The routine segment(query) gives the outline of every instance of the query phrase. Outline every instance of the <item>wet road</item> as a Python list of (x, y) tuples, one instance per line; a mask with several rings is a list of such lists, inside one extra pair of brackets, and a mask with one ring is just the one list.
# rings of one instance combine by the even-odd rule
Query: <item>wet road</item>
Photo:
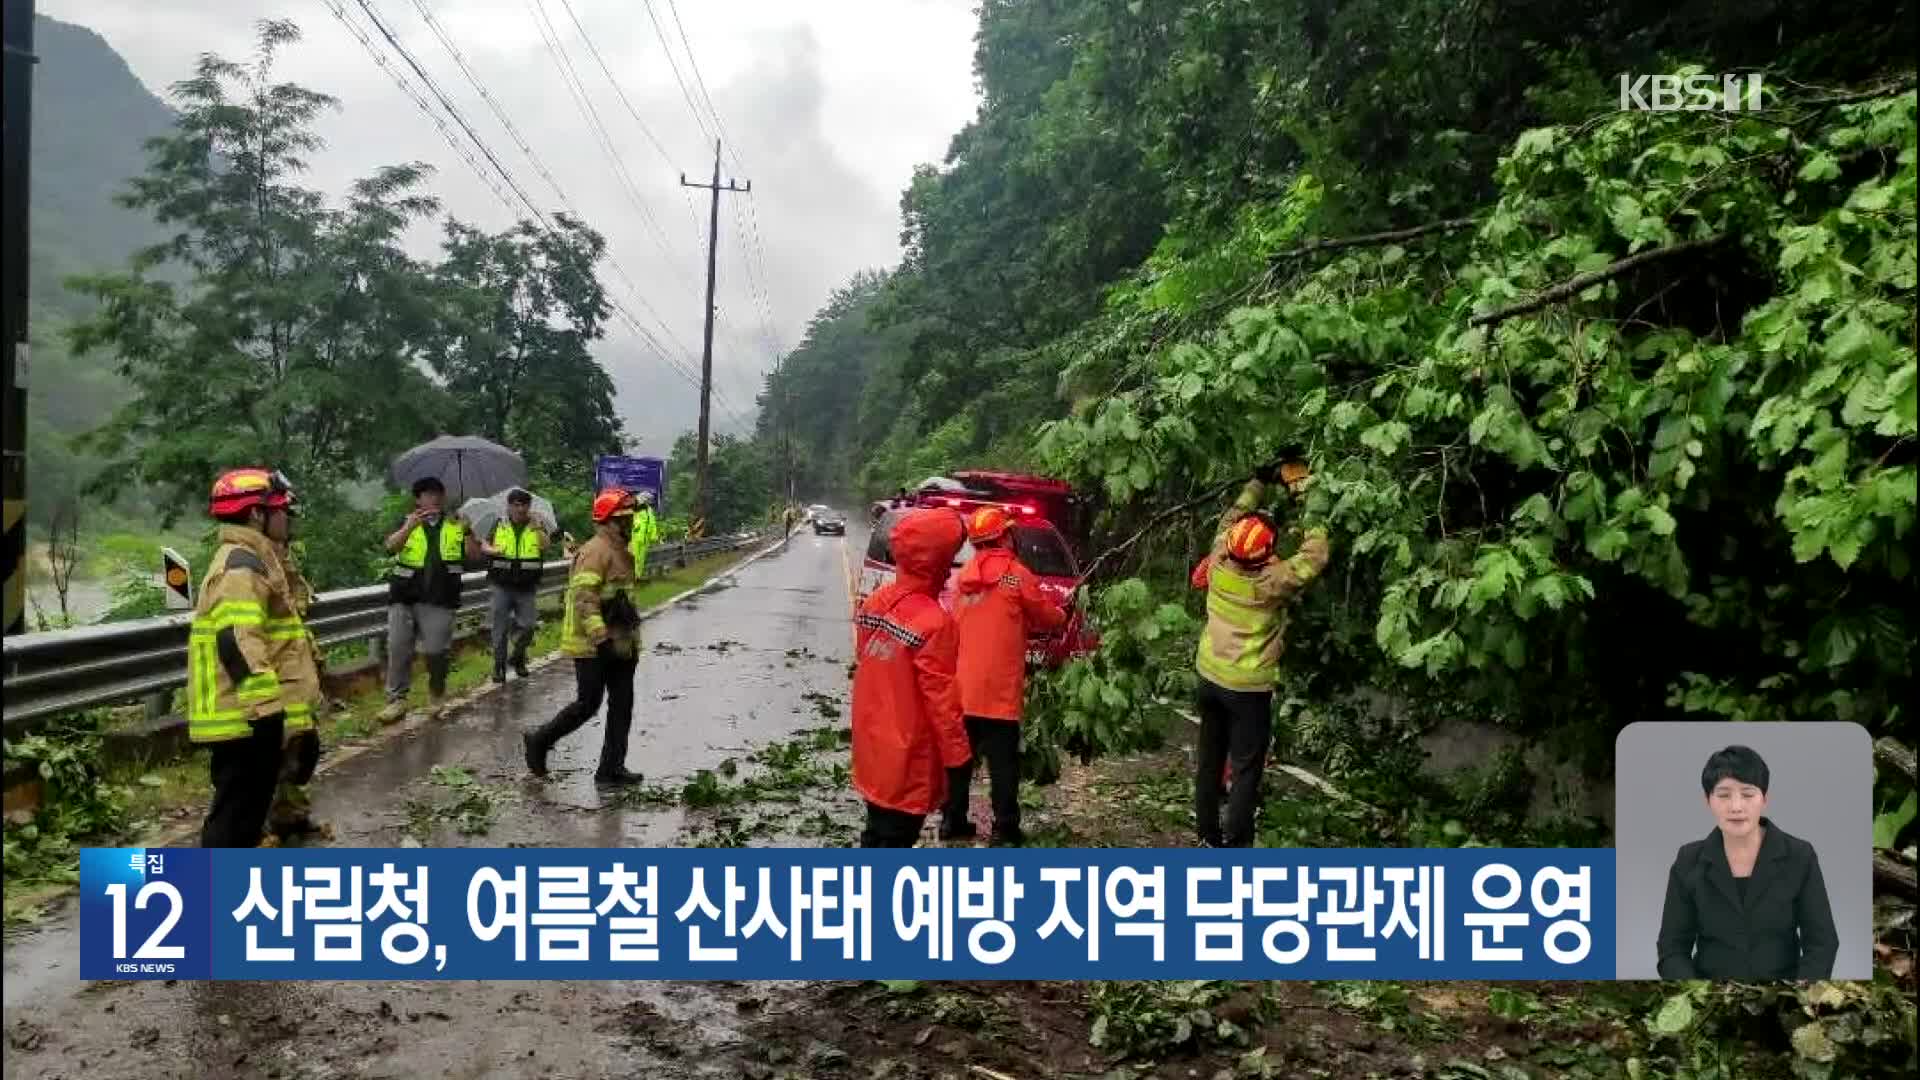
[[(41, 928), (10, 939), (5, 949), (5, 1077), (557, 1077), (717, 1075), (693, 1049), (726, 1043), (740, 1022), (740, 987), (654, 983), (334, 983), (226, 984), (80, 983), (77, 978), (77, 917), (71, 905)], [(645, 624), (628, 766), (676, 789), (693, 773), (825, 724), (844, 727), (850, 655), (849, 580), (865, 544), (857, 524), (848, 538), (816, 537), (805, 527), (784, 546), (728, 573)], [(590, 781), (600, 742), (599, 718), (556, 747), (544, 782), (526, 776), (519, 732), (546, 719), (572, 697), (571, 665), (562, 659), (340, 766), (314, 785), (315, 816), (333, 825), (339, 846), (663, 846), (697, 841), (713, 815), (599, 792)], [(831, 790), (808, 796), (805, 812), (853, 827), (859, 806), (849, 793)], [(766, 825), (751, 843), (820, 843), (798, 832)]]

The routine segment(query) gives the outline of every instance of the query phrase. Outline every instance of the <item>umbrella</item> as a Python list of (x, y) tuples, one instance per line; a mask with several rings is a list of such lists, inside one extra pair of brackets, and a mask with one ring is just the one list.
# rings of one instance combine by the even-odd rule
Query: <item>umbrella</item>
[(526, 464), (518, 453), (485, 439), (474, 436), (442, 436), (405, 452), (393, 461), (390, 471), (391, 482), (404, 490), (425, 477), (436, 477), (445, 485), (449, 506), (487, 493), (527, 484)]
[[(497, 523), (506, 518), (508, 489), (484, 498), (471, 499), (459, 507), (459, 513), (469, 524), (476, 535), (484, 540), (490, 540)], [(542, 527), (553, 537), (558, 537), (559, 531), (556, 517), (549, 501), (534, 494), (531, 500), (530, 512), (531, 520)]]

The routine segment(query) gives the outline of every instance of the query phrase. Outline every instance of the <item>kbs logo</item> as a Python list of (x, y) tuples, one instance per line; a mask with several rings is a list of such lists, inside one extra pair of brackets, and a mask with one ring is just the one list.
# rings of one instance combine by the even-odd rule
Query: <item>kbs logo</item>
[(1763, 80), (1761, 74), (1715, 76), (1703, 74), (1681, 75), (1632, 75), (1622, 72), (1619, 76), (1619, 109), (1638, 111), (1759, 111), (1762, 107)]

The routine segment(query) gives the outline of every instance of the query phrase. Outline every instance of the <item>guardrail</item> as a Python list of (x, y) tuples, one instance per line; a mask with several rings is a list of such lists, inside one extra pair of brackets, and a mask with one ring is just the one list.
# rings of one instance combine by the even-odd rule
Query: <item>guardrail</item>
[[(13, 636), (4, 640), (4, 731), (10, 737), (24, 732), (43, 720), (67, 712), (135, 701), (175, 690), (186, 683), (186, 648), (191, 615), (184, 614)], [(387, 627), (388, 587), (382, 584), (316, 595), (305, 619), (321, 648), (382, 637)], [(647, 569), (651, 570), (693, 558), (749, 546), (767, 537), (765, 531), (708, 538), (681, 544), (657, 545), (648, 552)], [(484, 570), (464, 574), (460, 615), (486, 614), (491, 599)], [(544, 596), (564, 591), (568, 561), (546, 562), (538, 590)]]

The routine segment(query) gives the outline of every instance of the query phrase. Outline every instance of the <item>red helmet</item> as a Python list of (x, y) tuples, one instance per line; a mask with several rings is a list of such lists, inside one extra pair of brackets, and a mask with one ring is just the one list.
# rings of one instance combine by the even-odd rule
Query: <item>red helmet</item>
[(209, 506), (210, 517), (228, 518), (242, 515), (255, 506), (265, 509), (282, 509), (291, 513), (297, 508), (292, 485), (280, 471), (261, 468), (242, 468), (227, 471), (217, 478), (211, 490)]
[(1005, 510), (996, 506), (986, 506), (976, 509), (969, 517), (967, 523), (967, 531), (969, 539), (976, 543), (990, 542), (1004, 535), (1012, 525), (1012, 516)]
[(1265, 561), (1272, 553), (1276, 537), (1274, 527), (1260, 515), (1250, 513), (1235, 523), (1228, 531), (1228, 552), (1234, 559), (1246, 563), (1259, 563)]
[(594, 500), (591, 513), (592, 519), (595, 523), (604, 523), (617, 517), (634, 515), (637, 507), (637, 501), (631, 493), (622, 488), (612, 487), (600, 492)]

